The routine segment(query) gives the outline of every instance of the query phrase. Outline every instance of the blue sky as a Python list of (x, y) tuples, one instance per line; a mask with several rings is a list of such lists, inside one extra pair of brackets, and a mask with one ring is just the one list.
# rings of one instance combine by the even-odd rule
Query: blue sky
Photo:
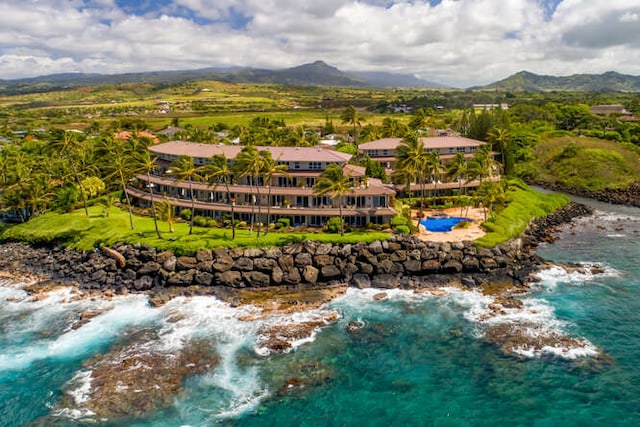
[(63, 72), (113, 73), (238, 65), (269, 68), (289, 67), (320, 59), (343, 70), (383, 71), (413, 74), (427, 80), (463, 87), (495, 81), (523, 69), (539, 74), (566, 75), (577, 73), (599, 73), (611, 70), (640, 76), (640, 0), (253, 0), (0, 0), (0, 80)]

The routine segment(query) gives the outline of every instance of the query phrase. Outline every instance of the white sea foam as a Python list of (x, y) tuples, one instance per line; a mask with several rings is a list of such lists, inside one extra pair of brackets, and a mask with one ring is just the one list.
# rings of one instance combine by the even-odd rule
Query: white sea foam
[(589, 222), (594, 219), (597, 221), (610, 223), (626, 221), (627, 222), (640, 222), (640, 216), (626, 213), (618, 212), (608, 212), (595, 209), (593, 217), (586, 217), (582, 218), (582, 222)]
[(57, 410), (52, 411), (51, 414), (54, 417), (67, 418), (73, 420), (81, 421), (94, 424), (96, 421), (93, 417), (96, 413), (86, 408), (62, 408)]
[[(580, 285), (588, 283), (599, 277), (616, 277), (620, 275), (619, 271), (608, 266), (599, 264), (581, 263), (579, 268), (569, 271), (561, 266), (556, 265), (539, 271), (536, 274), (541, 281), (536, 285), (553, 289), (560, 283), (564, 283), (574, 285)], [(596, 274), (592, 273), (595, 267), (603, 271)]]
[(118, 336), (123, 329), (131, 325), (137, 325), (153, 320), (158, 314), (148, 306), (146, 297), (137, 295), (123, 297), (118, 300), (107, 303), (103, 301), (91, 301), (83, 300), (68, 304), (59, 303), (59, 298), (63, 298), (66, 294), (66, 290), (58, 290), (52, 297), (31, 304), (42, 304), (40, 309), (32, 313), (31, 318), (33, 322), (30, 326), (36, 330), (42, 330), (47, 322), (65, 313), (68, 315), (79, 308), (101, 308), (112, 306), (110, 310), (96, 316), (77, 329), (70, 330), (52, 339), (33, 340), (29, 346), (18, 348), (8, 348), (0, 357), (0, 370), (18, 370), (26, 368), (35, 361), (47, 358), (60, 358), (65, 359), (78, 357), (99, 344), (111, 341)]
[(72, 397), (74, 404), (79, 406), (89, 401), (90, 397), (92, 378), (92, 370), (83, 370), (76, 373), (69, 382), (77, 386), (69, 390), (67, 393)]

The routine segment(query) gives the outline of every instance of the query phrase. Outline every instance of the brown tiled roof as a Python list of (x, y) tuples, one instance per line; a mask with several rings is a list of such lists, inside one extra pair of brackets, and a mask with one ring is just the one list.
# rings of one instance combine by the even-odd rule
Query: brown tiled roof
[(366, 175), (366, 167), (349, 164), (348, 164), (343, 167), (344, 172), (348, 175), (352, 177), (361, 177)]
[[(441, 137), (434, 137), (420, 138), (423, 142), (426, 148), (446, 148), (469, 147), (476, 147), (485, 144), (485, 142), (464, 137), (454, 136), (445, 136)], [(379, 149), (395, 150), (400, 144), (402, 140), (401, 138), (385, 138), (358, 145), (360, 150), (370, 150)]]
[(114, 134), (114, 138), (116, 139), (123, 140), (127, 140), (134, 136), (147, 138), (151, 140), (155, 143), (159, 143), (159, 139), (154, 135), (148, 132), (144, 131), (140, 131), (132, 133), (133, 132), (127, 131), (122, 131)]
[[(153, 152), (159, 154), (164, 154), (177, 156), (184, 155), (201, 158), (210, 158), (216, 155), (224, 154), (227, 158), (232, 159), (236, 157), (243, 147), (238, 145), (210, 144), (197, 143), (184, 141), (172, 141), (165, 143), (156, 145), (148, 148)], [(273, 159), (283, 161), (314, 161), (325, 162), (346, 163), (351, 159), (352, 155), (320, 147), (287, 147), (255, 146), (259, 150), (266, 150), (271, 152)]]

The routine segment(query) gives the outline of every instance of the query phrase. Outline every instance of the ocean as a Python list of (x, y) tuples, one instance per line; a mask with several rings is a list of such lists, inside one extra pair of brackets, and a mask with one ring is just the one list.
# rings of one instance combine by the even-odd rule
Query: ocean
[[(379, 289), (351, 290), (325, 306), (302, 313), (261, 316), (254, 307), (234, 307), (210, 297), (177, 298), (162, 307), (152, 308), (144, 295), (78, 298), (70, 288), (59, 288), (34, 299), (25, 291), (29, 278), (0, 278), (0, 426), (231, 426), (640, 426), (640, 209), (580, 200), (597, 208), (595, 214), (560, 232), (558, 241), (538, 247), (538, 255), (558, 263), (579, 263), (583, 268), (566, 269), (555, 266), (543, 271), (529, 293), (515, 296), (523, 303), (496, 308), (493, 297), (452, 287), (424, 293), (391, 289), (381, 301)], [(281, 334), (279, 328), (306, 322), (316, 325), (312, 334)], [(270, 351), (265, 336), (278, 336), (292, 349), (283, 353)]]

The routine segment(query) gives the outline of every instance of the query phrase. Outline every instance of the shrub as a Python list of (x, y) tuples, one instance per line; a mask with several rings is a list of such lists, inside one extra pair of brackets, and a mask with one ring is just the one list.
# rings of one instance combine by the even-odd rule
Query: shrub
[(277, 223), (281, 224), (281, 227), (285, 228), (290, 227), (291, 222), (290, 218), (282, 217), (284, 218), (279, 218), (276, 223), (279, 224)]
[(192, 215), (192, 211), (189, 209), (182, 209), (179, 214), (180, 217), (185, 220), (188, 221), (190, 220)]
[(208, 219), (207, 222), (207, 227), (212, 227), (210, 228), (216, 227), (220, 226), (219, 225), (218, 221), (214, 220), (216, 219)]
[(239, 228), (246, 228), (247, 226), (247, 222), (245, 221), (240, 221), (236, 223), (236, 226)]
[(398, 234), (410, 234), (410, 229), (408, 226), (404, 225), (398, 225), (395, 229), (394, 231)]
[(391, 220), (391, 226), (395, 228), (396, 227), (402, 225), (407, 225), (409, 221), (405, 216), (399, 215), (395, 215)]
[(342, 224), (344, 224), (344, 220), (343, 220), (339, 217), (331, 217), (327, 222), (325, 225), (325, 228), (328, 233), (340, 233)]
[(193, 222), (195, 226), (202, 227), (207, 227), (208, 225), (209, 219), (206, 217), (198, 215), (197, 215), (193, 217)]

